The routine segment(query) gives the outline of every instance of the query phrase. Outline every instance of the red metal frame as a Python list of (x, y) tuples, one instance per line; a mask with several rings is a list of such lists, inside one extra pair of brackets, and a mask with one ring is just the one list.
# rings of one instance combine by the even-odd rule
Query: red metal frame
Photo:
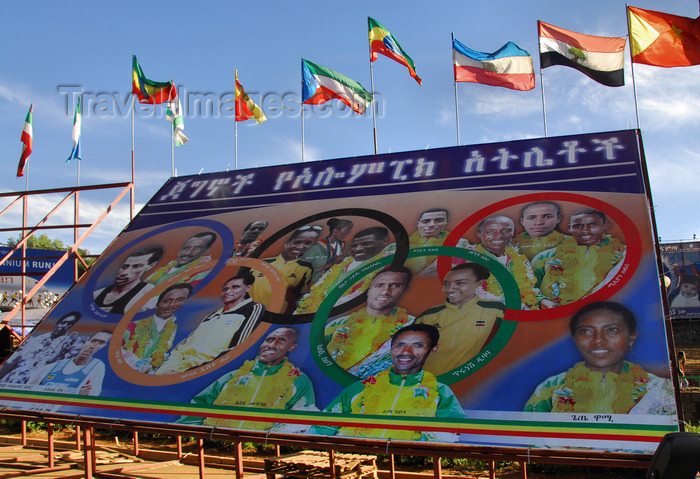
[[(13, 249), (0, 260), (0, 266), (4, 263), (21, 247), (22, 253), (21, 259), (22, 263), (22, 283), (21, 288), (22, 298), (6, 316), (0, 322), (0, 329), (8, 328), (12, 336), (19, 340), (23, 340), (26, 335), (25, 308), (26, 304), (46, 282), (71, 256), (75, 263), (75, 281), (78, 281), (78, 262), (87, 267), (86, 263), (78, 252), (78, 248), (103, 220), (127, 194), (131, 192), (130, 209), (130, 218), (133, 218), (134, 186), (134, 181), (130, 182), (83, 186), (16, 192), (0, 193), (0, 198), (9, 197), (15, 197), (10, 204), (0, 212), (0, 218), (21, 202), (22, 206), (22, 227), (0, 228), (0, 232), (21, 232), (21, 237)], [(30, 291), (26, 293), (26, 246), (30, 237), (40, 230), (73, 228), (74, 234), (73, 243), (54, 265), (42, 277)], [(91, 223), (79, 224), (80, 210), (80, 191), (119, 189), (117, 195), (99, 216)], [(52, 195), (53, 194), (66, 194), (36, 225), (28, 226), (28, 200), (30, 196)], [(66, 204), (72, 197), (74, 200), (73, 223), (46, 226), (47, 221)], [(9, 325), (10, 320), (20, 311), (22, 315), (22, 334), (18, 335)], [(83, 228), (87, 229), (81, 234), (79, 230)]]

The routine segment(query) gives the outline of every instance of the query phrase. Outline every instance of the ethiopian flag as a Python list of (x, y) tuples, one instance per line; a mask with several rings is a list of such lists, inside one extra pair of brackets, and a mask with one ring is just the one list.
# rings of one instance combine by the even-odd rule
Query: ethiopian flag
[(306, 60), (302, 59), (302, 102), (306, 104), (321, 104), (334, 98), (349, 106), (357, 113), (363, 114), (372, 100), (372, 95), (364, 89), (361, 84), (337, 72)]
[(159, 104), (173, 100), (177, 97), (176, 89), (172, 81), (166, 82), (156, 82), (146, 78), (139, 64), (135, 55), (132, 55), (132, 75), (133, 79), (132, 86), (132, 94), (136, 95), (140, 103), (155, 104)]
[(415, 65), (413, 61), (408, 54), (404, 51), (399, 43), (393, 35), (382, 25), (371, 17), (368, 17), (369, 38), (370, 46), (370, 61), (373, 62), (378, 59), (378, 54), (384, 55), (407, 67), (411, 76), (422, 86), (422, 79), (416, 74)]

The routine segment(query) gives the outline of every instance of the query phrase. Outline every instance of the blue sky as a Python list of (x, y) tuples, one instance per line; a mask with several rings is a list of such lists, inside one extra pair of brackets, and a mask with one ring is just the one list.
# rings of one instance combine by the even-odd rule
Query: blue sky
[[(248, 93), (259, 102), (270, 119), (261, 125), (238, 122), (238, 167), (245, 168), (297, 162), (301, 157), (301, 121), (296, 100), (300, 90), (300, 61), (302, 57), (338, 71), (370, 87), (368, 55), (367, 16), (374, 17), (393, 33), (415, 62), (424, 86), (420, 87), (401, 65), (382, 56), (374, 65), (375, 90), (380, 98), (380, 116), (377, 121), (380, 153), (451, 146), (456, 144), (450, 33), (474, 50), (494, 51), (510, 40), (531, 53), (538, 71), (537, 19), (583, 33), (605, 36), (626, 36), (625, 2), (620, 0), (500, 2), (439, 1), (430, 5), (419, 1), (293, 2), (262, 0), (255, 2), (53, 2), (42, 0), (35, 2), (7, 2), (3, 6), (0, 28), (0, 144), (5, 172), (0, 179), (0, 191), (25, 190), (25, 179), (14, 178), (21, 149), (19, 138), (29, 103), (34, 103), (34, 150), (28, 168), (30, 190), (75, 185), (77, 177), (76, 164), (64, 165), (71, 148), (72, 106), (67, 109), (67, 84), (85, 91), (80, 185), (128, 181), (131, 177), (131, 120), (123, 106), (130, 92), (131, 54), (136, 54), (147, 77), (161, 82), (172, 78), (190, 98), (184, 125), (191, 142), (175, 150), (177, 175), (234, 169), (234, 120), (229, 112), (196, 111), (194, 102), (207, 94), (220, 108), (233, 91), (234, 68)], [(700, 231), (700, 220), (693, 205), (700, 203), (696, 166), (700, 160), (698, 67), (666, 69), (635, 64), (640, 123), (646, 151), (661, 240), (688, 239)], [(628, 49), (625, 67), (626, 86), (617, 89), (601, 86), (574, 70), (559, 66), (543, 70), (549, 136), (633, 128), (637, 127)], [(535, 91), (523, 92), (466, 83), (458, 85), (462, 145), (543, 136), (542, 101), (538, 74)], [(307, 113), (305, 124), (305, 151), (307, 161), (373, 154), (371, 117), (354, 115), (334, 104), (332, 109)], [(170, 175), (170, 126), (159, 107), (154, 118), (137, 114), (135, 121), (136, 205), (145, 204)], [(128, 202), (124, 201), (84, 245), (94, 253), (104, 249), (128, 222)], [(698, 13), (698, 2), (689, 0), (638, 1), (632, 5), (694, 18)], [(82, 215), (85, 222), (105, 209), (107, 195), (84, 193)], [(30, 212), (35, 221), (47, 213), (45, 198), (30, 202)], [(14, 212), (0, 218), (0, 227), (16, 226), (19, 216)], [(71, 211), (65, 210), (57, 218), (70, 222)], [(68, 240), (69, 233), (48, 233)]]

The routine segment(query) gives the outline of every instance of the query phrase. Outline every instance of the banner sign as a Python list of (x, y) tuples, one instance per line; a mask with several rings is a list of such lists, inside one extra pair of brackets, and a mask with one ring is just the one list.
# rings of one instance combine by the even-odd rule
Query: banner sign
[(700, 242), (694, 241), (690, 242), (660, 243), (661, 257), (664, 269), (663, 273), (670, 307), (670, 314), (673, 319), (695, 318), (700, 317), (700, 298), (698, 294), (698, 288), (700, 284)]
[[(65, 251), (38, 249), (27, 248), (26, 253), (25, 270), (30, 276), (26, 276), (25, 290), (29, 291), (58, 261)], [(0, 266), (0, 294), (7, 293), (11, 297), (14, 292), (21, 289), (22, 277), (16, 273), (22, 273), (22, 249), (14, 252), (12, 256)], [(45, 293), (64, 294), (74, 283), (74, 265), (73, 261), (67, 261), (58, 269), (44, 285), (40, 293)], [(9, 247), (0, 247), (0, 258), (6, 255), (13, 249)]]
[(0, 399), (7, 408), (158, 423), (318, 435), (522, 447), (572, 447), (614, 451), (654, 451), (663, 435), (678, 429), (655, 253), (636, 131), (631, 130), (370, 156), (171, 178), (11, 358), (0, 367)]

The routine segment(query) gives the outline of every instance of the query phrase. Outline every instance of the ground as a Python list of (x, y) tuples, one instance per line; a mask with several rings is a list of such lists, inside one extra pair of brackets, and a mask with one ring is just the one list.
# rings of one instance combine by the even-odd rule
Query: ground
[[(615, 478), (628, 479), (645, 477), (646, 470), (641, 469), (602, 468), (530, 464), (527, 475), (529, 479), (544, 479), (549, 478), (566, 479)], [(443, 477), (475, 478), (488, 478), (488, 464), (482, 460), (446, 460), (443, 464)], [(96, 430), (97, 445), (115, 450), (128, 450), (133, 448), (133, 436), (129, 433), (106, 430)], [(139, 436), (140, 450), (152, 450), (172, 452), (176, 451), (175, 439), (171, 436), (147, 435), (143, 434)], [(421, 472), (432, 477), (432, 464), (430, 459), (403, 456), (396, 458), (396, 471)], [(274, 447), (260, 444), (244, 443), (244, 458), (248, 461), (261, 463), (264, 458), (274, 455)], [(206, 456), (229, 457), (233, 456), (232, 444), (222, 441), (206, 441), (205, 448)], [(496, 475), (500, 479), (515, 479), (521, 477), (518, 463), (500, 463)], [(75, 431), (71, 429), (64, 429), (55, 432), (55, 442), (75, 443)], [(183, 452), (196, 456), (197, 452), (197, 442), (191, 438), (183, 438)], [(0, 424), (0, 436), (11, 436), (18, 437), (18, 427), (14, 425)], [(28, 432), (28, 438), (46, 440), (46, 430), (36, 429)], [(387, 458), (380, 455), (378, 465), (380, 470), (388, 470)], [(282, 448), (282, 454), (295, 451)]]

